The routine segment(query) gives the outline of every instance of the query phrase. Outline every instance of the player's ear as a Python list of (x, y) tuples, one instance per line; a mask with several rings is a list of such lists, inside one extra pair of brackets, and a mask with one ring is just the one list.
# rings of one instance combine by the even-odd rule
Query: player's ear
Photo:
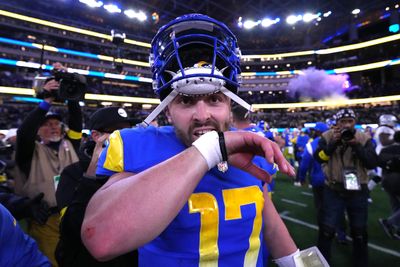
[(167, 118), (169, 124), (170, 123), (171, 124), (172, 123), (172, 119), (170, 114), (169, 109), (167, 106), (165, 109), (165, 114)]

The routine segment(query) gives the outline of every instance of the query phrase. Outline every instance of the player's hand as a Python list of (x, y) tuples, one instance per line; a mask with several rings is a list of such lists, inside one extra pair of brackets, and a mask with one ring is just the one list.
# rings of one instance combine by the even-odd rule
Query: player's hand
[(224, 132), (225, 139), (225, 143), (228, 155), (228, 159), (229, 163), (247, 172), (264, 181), (269, 182), (271, 181), (271, 176), (264, 170), (253, 164), (252, 160), (255, 155), (264, 157), (268, 162), (277, 164), (280, 171), (290, 176), (296, 175), (294, 169), (284, 157), (277, 144), (266, 138), (250, 132)]
[(337, 143), (341, 140), (341, 129), (339, 127), (336, 126), (332, 127), (332, 128), (334, 132), (333, 135), (333, 140), (336, 144)]

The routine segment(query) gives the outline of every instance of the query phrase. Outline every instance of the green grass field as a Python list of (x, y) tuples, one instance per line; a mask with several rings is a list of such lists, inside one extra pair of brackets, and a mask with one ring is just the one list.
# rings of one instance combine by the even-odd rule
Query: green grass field
[[(293, 238), (301, 250), (316, 245), (318, 232), (317, 228), (315, 210), (313, 201), (312, 190), (307, 187), (294, 187), (292, 178), (277, 176), (275, 190), (272, 196), (272, 199), (278, 211), (281, 215)], [(386, 193), (378, 186), (370, 193), (374, 203), (369, 205), (368, 233), (369, 235), (369, 266), (373, 267), (384, 266), (400, 266), (400, 240), (395, 240), (389, 239), (384, 232), (378, 222), (378, 218), (386, 217), (391, 213), (389, 200)], [(343, 267), (352, 266), (351, 261), (352, 246), (350, 241), (347, 245), (338, 244), (333, 240), (331, 266), (335, 267), (338, 266)]]

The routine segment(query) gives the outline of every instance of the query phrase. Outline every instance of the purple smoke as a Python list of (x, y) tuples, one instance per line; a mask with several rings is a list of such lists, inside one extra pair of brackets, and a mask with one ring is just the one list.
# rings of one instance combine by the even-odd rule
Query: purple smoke
[(347, 84), (348, 87), (348, 74), (328, 75), (324, 70), (318, 70), (314, 68), (309, 68), (302, 71), (303, 73), (294, 78), (290, 80), (288, 87), (292, 95), (296, 95), (302, 98), (312, 98), (317, 100), (327, 98), (334, 96), (345, 96), (344, 92), (344, 88)]

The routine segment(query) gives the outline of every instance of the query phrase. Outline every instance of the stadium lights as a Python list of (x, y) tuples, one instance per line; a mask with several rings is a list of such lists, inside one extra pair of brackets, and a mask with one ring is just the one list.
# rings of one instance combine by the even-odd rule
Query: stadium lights
[(35, 90), (33, 89), (26, 88), (14, 87), (10, 87), (0, 86), (0, 93), (7, 94), (25, 95), (33, 96), (35, 94)]
[(302, 15), (291, 15), (286, 18), (286, 22), (290, 25), (292, 25), (298, 22), (299, 21), (301, 21), (303, 17), (302, 16)]
[(354, 15), (356, 15), (359, 14), (361, 12), (360, 9), (356, 8), (358, 9), (354, 9), (351, 13)]
[(146, 20), (147, 20), (147, 18), (146, 14), (142, 11), (135, 12), (137, 11), (130, 9), (127, 10), (125, 10), (124, 13), (127, 17), (132, 19), (133, 18), (134, 18), (142, 22)]
[(400, 40), (400, 34), (395, 34), (397, 35), (392, 35), (372, 40), (356, 44), (349, 45), (318, 50), (309, 50), (293, 52), (284, 53), (276, 54), (272, 54), (250, 55), (242, 55), (241, 58), (246, 60), (253, 59), (258, 59), (260, 58), (269, 60), (271, 58), (276, 58), (278, 57), (283, 58), (290, 57), (303, 56), (317, 54), (329, 54), (364, 48), (380, 44), (393, 41)]
[(265, 28), (277, 23), (280, 22), (280, 18), (276, 18), (273, 20), (269, 18), (264, 18), (261, 22), (261, 26)]
[[(72, 73), (79, 73), (83, 75), (105, 78), (108, 78), (122, 80), (132, 81), (148, 83), (152, 83), (152, 78), (142, 77), (138, 76), (124, 75), (94, 71), (81, 69), (67, 68), (67, 72)], [(0, 64), (7, 65), (23, 67), (30, 68), (39, 69), (52, 70), (53, 68), (52, 66), (43, 64), (41, 65), (38, 63), (22, 61), (11, 60), (11, 59), (0, 58)]]
[(325, 101), (313, 102), (291, 103), (287, 103), (265, 104), (253, 104), (252, 107), (254, 109), (277, 109), (292, 108), (315, 107), (323, 107), (350, 106), (359, 104), (382, 103), (396, 101), (400, 101), (400, 95), (394, 95), (392, 96), (377, 97), (358, 99), (347, 99), (341, 100)]
[(79, 2), (80, 2), (87, 5), (88, 6), (92, 8), (98, 7), (97, 8), (102, 6), (103, 4), (103, 2), (94, 0), (79, 0)]
[[(46, 26), (63, 30), (77, 33), (87, 35), (104, 39), (111, 40), (111, 36), (109, 35), (96, 32), (79, 28), (74, 27), (61, 24), (48, 21), (27, 16), (3, 10), (0, 9), (0, 15), (12, 18), (12, 19), (16, 19), (29, 22)], [(129, 39), (125, 39), (125, 43), (150, 48), (152, 44)]]
[[(262, 104), (254, 104), (251, 106), (255, 109), (277, 109), (290, 108), (313, 107), (336, 106), (341, 106), (361, 104), (378, 103), (386, 103), (394, 101), (400, 101), (400, 95), (391, 95), (393, 96), (374, 97), (370, 98), (341, 100), (313, 102), (291, 103)], [(92, 94), (86, 93), (84, 99), (87, 100), (114, 102), (137, 103), (148, 104), (153, 104), (155, 105), (160, 103), (160, 99), (156, 98), (132, 97), (112, 95)], [(27, 95), (34, 96), (35, 92), (33, 89), (16, 87), (10, 87), (0, 86), (0, 93), (6, 94), (19, 95)]]
[(310, 13), (307, 13), (303, 15), (303, 21), (307, 23), (310, 22), (315, 19), (319, 18), (321, 15), (321, 13), (314, 14)]
[(260, 19), (259, 21), (247, 20), (243, 23), (243, 27), (246, 29), (251, 29), (260, 24), (261, 23)]
[(30, 47), (38, 49), (42, 49), (48, 51), (73, 55), (101, 60), (107, 61), (118, 62), (126, 64), (146, 67), (150, 67), (149, 62), (139, 61), (126, 59), (116, 58), (110, 56), (94, 54), (80, 51), (61, 48), (45, 45), (20, 41), (8, 38), (0, 37), (0, 43), (6, 43), (26, 47)]
[(104, 5), (103, 8), (105, 9), (110, 13), (121, 13), (121, 10), (117, 5), (113, 4), (106, 4), (108, 5)]
[[(328, 74), (337, 74), (355, 72), (374, 69), (391, 66), (398, 65), (400, 64), (400, 58), (396, 59), (388, 60), (377, 62), (375, 62), (367, 64), (347, 67), (339, 68), (330, 70), (326, 70), (324, 71)], [(255, 76), (266, 76), (289, 75), (300, 74), (303, 72), (300, 70), (292, 70), (290, 71), (267, 72), (243, 72), (241, 73), (242, 77)]]
[(333, 13), (330, 11), (326, 12), (323, 14), (323, 17), (327, 17), (331, 15)]
[[(400, 34), (399, 34), (389, 36), (357, 44), (333, 48), (314, 51), (312, 50), (286, 53), (266, 55), (242, 55), (242, 59), (245, 61), (250, 59), (259, 58), (265, 58), (268, 60), (271, 58), (279, 58), (299, 56), (318, 54), (328, 54), (340, 52), (367, 47), (387, 42), (398, 40), (400, 39)], [(107, 61), (114, 61), (138, 66), (149, 67), (149, 63), (147, 62), (138, 61), (126, 59), (116, 58), (110, 56), (102, 55), (98, 55), (89, 53), (66, 49), (56, 47), (33, 43), (25, 42), (20, 41), (7, 38), (0, 37), (0, 42), (41, 49), (48, 51), (56, 52), (75, 55), (79, 56), (92, 58)], [(13, 65), (14, 63), (10, 64)]]

